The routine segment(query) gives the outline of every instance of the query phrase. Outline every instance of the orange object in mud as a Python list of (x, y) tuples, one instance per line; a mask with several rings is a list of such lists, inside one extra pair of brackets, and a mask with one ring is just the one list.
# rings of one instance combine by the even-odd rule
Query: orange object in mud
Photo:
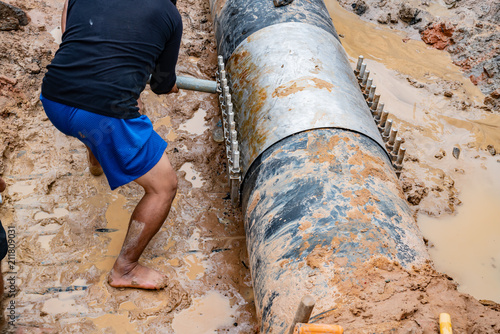
[(342, 327), (338, 325), (322, 324), (310, 324), (298, 323), (296, 325), (293, 333), (296, 334), (343, 334), (344, 332), (343, 328)]
[(440, 316), (439, 320), (440, 324), (440, 334), (452, 334), (452, 330), (451, 319), (450, 315), (447, 313), (441, 313)]

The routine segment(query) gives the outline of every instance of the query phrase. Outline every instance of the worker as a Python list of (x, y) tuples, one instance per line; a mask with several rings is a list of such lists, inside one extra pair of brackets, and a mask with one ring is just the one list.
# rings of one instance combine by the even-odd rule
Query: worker
[(65, 0), (62, 17), (62, 42), (44, 78), (40, 98), (47, 116), (54, 126), (66, 135), (76, 137), (87, 146), (90, 173), (98, 175), (103, 171), (112, 190), (133, 181), (144, 187), (145, 193), (133, 211), (122, 248), (108, 276), (109, 286), (120, 288), (160, 289), (166, 286), (167, 275), (139, 263), (139, 258), (154, 235), (159, 231), (167, 216), (177, 188), (177, 177), (165, 152), (167, 144), (153, 129), (152, 123), (147, 116), (141, 114), (140, 94), (144, 89), (151, 74), (151, 90), (157, 94), (177, 93), (175, 69), (178, 56), (182, 32), (181, 17), (174, 3), (168, 0), (144, 0), (139, 3), (135, 0)]

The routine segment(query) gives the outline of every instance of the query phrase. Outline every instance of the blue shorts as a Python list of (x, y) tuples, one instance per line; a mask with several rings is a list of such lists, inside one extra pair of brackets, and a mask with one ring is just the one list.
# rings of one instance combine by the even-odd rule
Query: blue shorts
[(112, 190), (130, 182), (144, 175), (159, 162), (168, 144), (153, 130), (153, 125), (147, 116), (143, 115), (137, 118), (129, 119), (121, 119), (104, 116), (49, 100), (40, 95), (41, 100), (46, 114), (55, 127), (66, 135), (75, 137), (89, 147), (101, 165)]

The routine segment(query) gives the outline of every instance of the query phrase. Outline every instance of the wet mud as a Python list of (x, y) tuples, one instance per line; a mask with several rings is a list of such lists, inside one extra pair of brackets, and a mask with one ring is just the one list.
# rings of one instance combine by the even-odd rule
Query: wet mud
[[(145, 251), (141, 262), (167, 274), (170, 279), (166, 290), (156, 291), (111, 288), (107, 282), (107, 275), (120, 251), (132, 210), (143, 195), (141, 188), (133, 183), (111, 192), (104, 176), (94, 177), (88, 172), (86, 151), (81, 143), (58, 132), (46, 117), (38, 98), (43, 74), (58, 47), (60, 36), (59, 21), (63, 0), (8, 0), (29, 14), (30, 22), (17, 30), (0, 32), (0, 174), (7, 182), (0, 211), (3, 226), (13, 226), (16, 234), (15, 296), (4, 299), (3, 308), (15, 301), (17, 330), (21, 333), (186, 333), (203, 332), (256, 333), (257, 325), (241, 211), (231, 207), (223, 145), (212, 140), (212, 133), (220, 119), (216, 96), (203, 93), (181, 91), (178, 95), (159, 97), (147, 90), (143, 93), (144, 111), (153, 122), (156, 131), (169, 142), (167, 153), (179, 179), (178, 193), (167, 221)], [(313, 314), (313, 321), (340, 324), (352, 333), (393, 332), (436, 333), (439, 312), (449, 312), (457, 333), (500, 333), (498, 291), (476, 292), (462, 272), (470, 271), (473, 277), (498, 274), (496, 258), (487, 251), (469, 261), (484, 264), (472, 269), (459, 260), (464, 257), (452, 249), (449, 258), (461, 273), (442, 265), (432, 252), (448, 247), (432, 236), (445, 234), (469, 222), (465, 228), (492, 234), (491, 223), (498, 217), (500, 161), (496, 151), (500, 150), (500, 117), (495, 108), (494, 90), (497, 77), (487, 59), (483, 61), (469, 46), (459, 49), (455, 30), (453, 44), (439, 51), (421, 42), (420, 31), (399, 18), (399, 10), (389, 17), (387, 23), (367, 23), (332, 0), (327, 2), (343, 45), (353, 64), (359, 54), (364, 54), (382, 98), (405, 139), (408, 154), (401, 179), (404, 195), (420, 224), (438, 271), (429, 266), (404, 270), (397, 263), (376, 259), (357, 267), (356, 280), (338, 280), (339, 274), (330, 282), (343, 298), (334, 309), (322, 314)], [(178, 1), (185, 29), (177, 74), (205, 79), (215, 79), (216, 50), (207, 0)], [(446, 17), (473, 30), (473, 23), (485, 21), (483, 30), (492, 31), (491, 9), (485, 13), (477, 0), (469, 4), (471, 16), (453, 14), (466, 3), (458, 1), (451, 12), (439, 1), (428, 1), (427, 11), (435, 17)], [(474, 249), (485, 244), (477, 231), (474, 243), (455, 237), (465, 254), (475, 253)], [(370, 4), (364, 15), (375, 21), (387, 10)], [(308, 261), (312, 267), (322, 267), (322, 254), (320, 248)], [(454, 65), (469, 54), (470, 68), (461, 65), (464, 72)], [(454, 146), (461, 150), (457, 160), (452, 153)], [(4, 260), (2, 267), (4, 273), (12, 271)], [(470, 76), (482, 78), (476, 86)], [(339, 1), (343, 5), (352, 9), (351, 2)]]

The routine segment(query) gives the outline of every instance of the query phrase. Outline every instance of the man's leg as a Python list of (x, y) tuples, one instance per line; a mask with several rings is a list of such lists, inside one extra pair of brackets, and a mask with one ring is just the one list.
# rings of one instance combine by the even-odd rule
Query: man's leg
[(166, 276), (160, 272), (144, 266), (138, 263), (139, 258), (149, 242), (161, 227), (167, 216), (176, 193), (177, 185), (177, 177), (165, 153), (158, 163), (147, 173), (135, 181), (144, 188), (145, 194), (136, 207), (131, 217), (127, 234), (120, 253), (110, 273), (108, 281), (111, 286), (116, 287), (127, 287), (147, 289), (160, 289), (166, 286)]
[(95, 176), (99, 176), (103, 174), (103, 170), (99, 162), (94, 155), (88, 146), (86, 146), (88, 155), (89, 169), (90, 173)]

